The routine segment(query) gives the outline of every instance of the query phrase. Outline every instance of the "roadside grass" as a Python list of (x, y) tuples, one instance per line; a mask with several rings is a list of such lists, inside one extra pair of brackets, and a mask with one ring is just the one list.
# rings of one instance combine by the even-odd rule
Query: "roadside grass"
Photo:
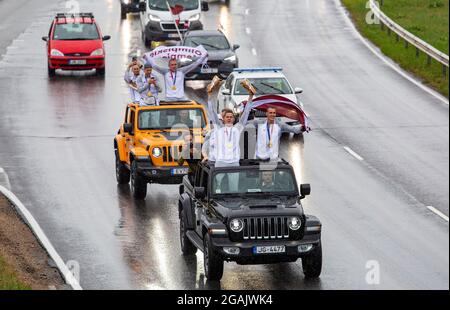
[(31, 290), (31, 287), (25, 284), (21, 281), (18, 278), (16, 274), (7, 264), (4, 259), (0, 255), (0, 290)]
[[(386, 26), (383, 31), (379, 24), (368, 24), (365, 19), (368, 14), (367, 4), (368, 0), (342, 0), (342, 3), (346, 6), (350, 13), (352, 18), (358, 29), (362, 34), (380, 48), (383, 54), (389, 57), (396, 62), (404, 69), (412, 73), (422, 79), (423, 83), (436, 90), (448, 98), (449, 96), (448, 70), (444, 78), (442, 65), (434, 60), (428, 65), (427, 57), (424, 53), (420, 52), (419, 57), (416, 57), (416, 50), (412, 45), (405, 49), (405, 42), (402, 40), (397, 41), (396, 35), (392, 32), (389, 36)], [(441, 51), (448, 54), (449, 50), (449, 0), (384, 0), (384, 4), (382, 7), (383, 12), (404, 28)]]

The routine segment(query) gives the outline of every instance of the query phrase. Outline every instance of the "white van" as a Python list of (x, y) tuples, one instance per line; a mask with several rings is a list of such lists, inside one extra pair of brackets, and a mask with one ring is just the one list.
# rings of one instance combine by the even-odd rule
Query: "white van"
[(151, 46), (151, 41), (179, 40), (180, 38), (174, 21), (174, 17), (167, 6), (168, 1), (171, 7), (182, 7), (183, 9), (179, 15), (175, 16), (180, 19), (178, 27), (182, 35), (185, 31), (198, 30), (202, 30), (203, 26), (200, 20), (201, 12), (210, 10), (208, 2), (200, 0), (146, 0), (146, 9), (141, 11), (140, 15), (142, 31), (142, 39), (147, 47)]

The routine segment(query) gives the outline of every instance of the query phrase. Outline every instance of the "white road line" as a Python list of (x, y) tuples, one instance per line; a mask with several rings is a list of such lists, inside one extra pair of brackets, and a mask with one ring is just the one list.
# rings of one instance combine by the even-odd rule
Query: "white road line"
[(11, 188), (11, 187), (8, 175), (2, 167), (0, 167), (0, 185), (5, 187), (10, 190)]
[(256, 56), (257, 56), (257, 52), (255, 48), (251, 48), (253, 49), (251, 50), (253, 55)]
[(449, 222), (449, 217), (447, 216), (443, 213), (435, 208), (431, 206), (427, 206), (428, 209), (446, 221)]
[(250, 10), (248, 7), (245, 11), (245, 15), (249, 15), (250, 11)]
[(449, 106), (449, 100), (440, 94), (428, 87), (423, 84), (415, 78), (412, 77), (407, 73), (401, 69), (389, 58), (385, 56), (375, 49), (371, 43), (364, 37), (361, 34), (351, 20), (347, 13), (347, 12), (342, 3), (341, 0), (334, 0), (336, 6), (341, 12), (344, 17), (346, 22), (352, 30), (365, 46), (375, 55), (391, 68), (403, 77), (413, 83), (417, 86), (443, 103)]
[(67, 283), (75, 290), (83, 290), (79, 283), (50, 242), (38, 223), (27, 209), (17, 197), (9, 190), (3, 186), (0, 185), (0, 191), (15, 207), (17, 212), (21, 215), (23, 219), (32, 230), (34, 234), (45, 249), (58, 268)]
[(347, 152), (360, 161), (363, 161), (364, 159), (350, 148), (350, 147), (345, 146), (344, 148)]
[(246, 34), (249, 35), (251, 34), (251, 30), (248, 26), (246, 29)]

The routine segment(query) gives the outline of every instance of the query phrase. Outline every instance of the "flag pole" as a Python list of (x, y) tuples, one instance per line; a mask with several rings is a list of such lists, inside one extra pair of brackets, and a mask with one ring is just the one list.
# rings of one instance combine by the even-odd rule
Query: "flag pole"
[[(180, 31), (174, 15), (172, 11), (171, 7), (168, 1), (169, 0), (166, 0), (166, 4), (168, 8), (171, 13), (175, 26), (181, 41), (183, 40), (181, 33), (181, 31)], [(180, 20), (181, 22), (181, 18), (180, 16)]]

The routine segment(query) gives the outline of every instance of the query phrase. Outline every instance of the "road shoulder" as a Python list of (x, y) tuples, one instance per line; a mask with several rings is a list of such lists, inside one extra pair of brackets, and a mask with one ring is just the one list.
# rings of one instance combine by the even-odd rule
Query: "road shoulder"
[(66, 287), (63, 279), (57, 269), (49, 265), (50, 259), (46, 252), (41, 246), (29, 228), (21, 219), (9, 202), (0, 194), (0, 290), (5, 289), (31, 289), (36, 290), (63, 289)]

